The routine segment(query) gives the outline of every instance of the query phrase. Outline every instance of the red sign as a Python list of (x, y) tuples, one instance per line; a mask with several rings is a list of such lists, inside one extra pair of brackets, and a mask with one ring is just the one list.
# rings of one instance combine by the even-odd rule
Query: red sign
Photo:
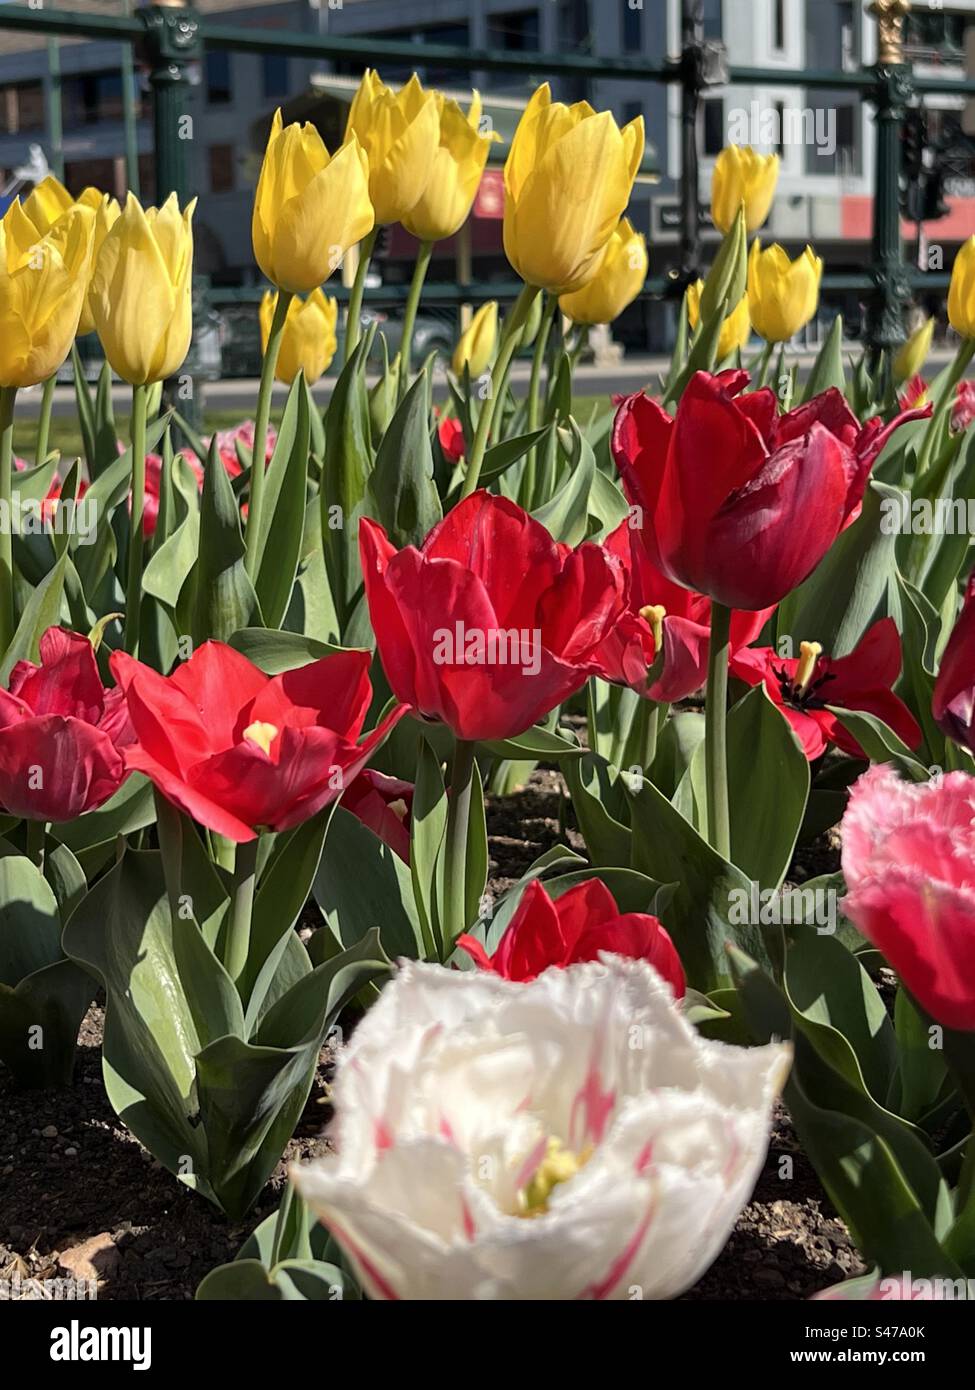
[(473, 216), (478, 219), (489, 220), (502, 220), (504, 213), (504, 194), (503, 171), (499, 169), (485, 169), (473, 206)]

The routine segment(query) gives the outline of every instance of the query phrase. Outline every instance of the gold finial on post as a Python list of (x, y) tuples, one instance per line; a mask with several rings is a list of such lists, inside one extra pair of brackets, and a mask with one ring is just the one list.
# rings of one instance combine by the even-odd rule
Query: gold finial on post
[(885, 66), (904, 64), (903, 33), (903, 20), (912, 8), (910, 0), (872, 0), (866, 8), (867, 13), (876, 18), (878, 25), (878, 63)]

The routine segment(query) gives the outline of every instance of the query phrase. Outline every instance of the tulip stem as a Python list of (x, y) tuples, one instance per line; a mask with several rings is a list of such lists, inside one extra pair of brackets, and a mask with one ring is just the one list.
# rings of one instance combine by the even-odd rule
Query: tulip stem
[(35, 463), (38, 468), (46, 461), (49, 448), (50, 427), (52, 412), (54, 392), (57, 383), (56, 374), (48, 378), (43, 384), (37, 438)]
[(957, 385), (975, 354), (975, 338), (966, 338), (962, 342), (952, 363), (933, 416), (928, 420), (917, 462), (916, 477), (920, 478), (928, 468), (937, 443), (942, 439), (946, 420), (954, 404)]
[(757, 391), (763, 389), (767, 383), (770, 364), (775, 345), (773, 342), (766, 342), (758, 361), (756, 378), (752, 389)]
[(253, 840), (237, 844), (233, 894), (226, 944), (224, 966), (236, 985), (244, 975), (249, 953), (256, 878), (256, 869), (260, 837), (256, 835)]
[(521, 341), (522, 331), (533, 304), (540, 291), (537, 287), (525, 285), (505, 321), (497, 359), (491, 371), (491, 393), (483, 402), (476, 429), (461, 495), (461, 501), (476, 490), (492, 426), (495, 411), (506, 390), (512, 362)]
[(264, 494), (266, 475), (266, 448), (275, 373), (288, 312), (293, 296), (291, 292), (278, 290), (273, 317), (263, 358), (249, 480), (249, 504), (245, 540), (246, 547), (245, 568), (252, 581), (256, 578), (260, 557), (260, 538), (263, 519)]
[(0, 657), (6, 652), (14, 636), (15, 620), (13, 581), (11, 493), (13, 460), (13, 423), (16, 387), (0, 387)]
[(371, 258), (380, 229), (377, 225), (359, 244), (359, 259), (350, 296), (347, 313), (345, 340), (343, 354), (343, 365), (347, 362), (359, 341), (361, 328), (360, 322), (365, 282)]
[(41, 820), (28, 819), (26, 823), (26, 843), (27, 857), (43, 872), (44, 866), (46, 831), (46, 823)]
[(444, 901), (445, 921), (442, 925), (442, 947), (444, 960), (448, 956), (458, 935), (467, 929), (466, 884), (467, 850), (473, 782), (476, 773), (475, 760), (475, 743), (457, 738), (452, 762), (448, 813), (444, 847)]
[(397, 382), (397, 403), (401, 402), (408, 390), (412, 368), (412, 344), (417, 313), (422, 290), (429, 268), (435, 243), (431, 241), (422, 241), (419, 247), (409, 294), (405, 307)]
[[(547, 293), (541, 320), (535, 342), (530, 376), (527, 406), (526, 432), (530, 433), (538, 428), (541, 377), (551, 330), (558, 304), (558, 296)], [(529, 451), (526, 462), (522, 492), (526, 507), (531, 508), (539, 505), (544, 499), (535, 496), (536, 489), (537, 449), (533, 446)]]
[(731, 609), (712, 600), (706, 702), (705, 748), (709, 842), (723, 859), (730, 860), (730, 820), (727, 772), (726, 721)]
[(145, 483), (147, 398), (147, 385), (133, 385), (130, 430), (131, 454), (131, 490), (129, 546), (124, 635), (125, 651), (132, 655), (138, 655), (143, 572)]

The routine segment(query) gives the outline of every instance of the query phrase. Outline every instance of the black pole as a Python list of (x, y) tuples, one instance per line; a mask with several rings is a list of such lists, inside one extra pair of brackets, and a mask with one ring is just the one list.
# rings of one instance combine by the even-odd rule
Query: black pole
[(683, 286), (698, 279), (700, 265), (700, 211), (698, 126), (703, 78), (704, 0), (682, 0), (681, 105), (682, 152), (681, 171), (681, 235), (678, 279)]
[(878, 60), (873, 70), (875, 82), (869, 97), (875, 108), (876, 156), (871, 276), (875, 286), (867, 315), (867, 342), (874, 362), (884, 350), (888, 355), (904, 341), (904, 310), (911, 297), (910, 280), (903, 260), (900, 218), (900, 180), (902, 160), (901, 131), (913, 93), (912, 66), (904, 62), (902, 32), (903, 15), (907, 7), (895, 0), (874, 0), (868, 11), (878, 19)]
[(145, 7), (140, 12), (146, 29), (144, 51), (149, 67), (149, 81), (152, 97), (156, 186), (156, 202), (161, 205), (172, 192), (176, 193), (182, 206), (189, 197), (187, 149), (191, 134), (188, 110), (191, 64), (200, 61), (202, 54), (199, 20), (191, 6), (182, 0), (169, 0)]

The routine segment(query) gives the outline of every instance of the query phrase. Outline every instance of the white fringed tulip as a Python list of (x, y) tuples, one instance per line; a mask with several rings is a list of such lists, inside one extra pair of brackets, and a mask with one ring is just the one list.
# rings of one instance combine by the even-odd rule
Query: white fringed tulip
[(340, 1059), (334, 1089), (336, 1155), (291, 1171), (298, 1191), (343, 1246), (368, 1296), (379, 1299), (490, 1300), (671, 1298), (693, 1284), (718, 1255), (750, 1194), (767, 1150), (770, 1109), (789, 1068), (790, 1048), (777, 1044), (749, 1049), (704, 1041), (678, 1011), (666, 982), (645, 962), (604, 955), (601, 962), (549, 970), (527, 985), (492, 975), (406, 962), (358, 1028)]

